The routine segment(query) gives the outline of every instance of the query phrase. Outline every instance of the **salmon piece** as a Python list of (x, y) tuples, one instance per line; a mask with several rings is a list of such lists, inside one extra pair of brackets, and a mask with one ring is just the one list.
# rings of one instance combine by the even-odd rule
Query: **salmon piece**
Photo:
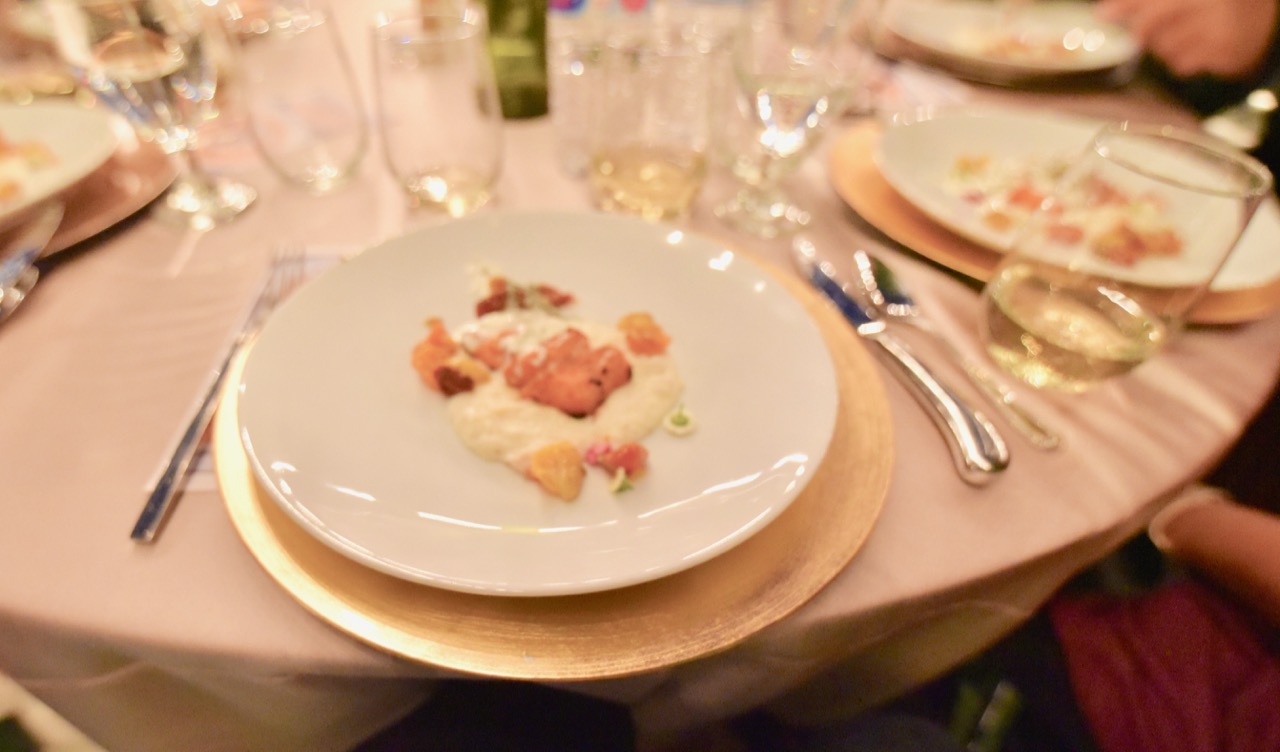
[(1176, 230), (1166, 228), (1142, 233), (1142, 239), (1149, 255), (1170, 257), (1179, 255), (1182, 250), (1182, 241)]
[(600, 386), (606, 396), (629, 382), (631, 378), (631, 367), (624, 354), (614, 346), (604, 346), (592, 352), (592, 369), (599, 381)]
[(504, 376), (508, 384), (515, 389), (522, 389), (543, 370), (559, 362), (569, 362), (583, 357), (590, 352), (590, 343), (584, 334), (577, 329), (569, 328), (562, 332), (546, 339), (535, 348), (510, 361), (504, 369)]
[(439, 318), (432, 318), (427, 321), (428, 331), (425, 337), (415, 345), (411, 353), (411, 364), (424, 384), (435, 391), (442, 391), (436, 373), (439, 368), (444, 365), (457, 353), (459, 346), (452, 338)]
[(579, 330), (570, 328), (547, 339), (536, 349), (510, 362), (503, 372), (508, 384), (519, 391), (522, 397), (560, 410), (573, 417), (583, 417), (593, 414), (614, 390), (631, 381), (631, 368), (624, 355), (615, 347), (609, 345), (593, 349), (585, 335)]
[(1020, 183), (1011, 190), (1007, 196), (1007, 200), (1010, 205), (1024, 208), (1029, 210), (1033, 210), (1037, 209), (1045, 198), (1045, 194), (1037, 189), (1029, 183)]
[(500, 370), (506, 362), (508, 354), (502, 343), (502, 339), (508, 332), (504, 332), (492, 338), (485, 340), (467, 349), (467, 353), (493, 371)]
[(1089, 176), (1085, 184), (1087, 206), (1123, 205), (1129, 203), (1126, 194), (1107, 181), (1096, 176)]
[(1056, 222), (1046, 226), (1045, 231), (1045, 235), (1050, 239), (1056, 242), (1069, 245), (1081, 242), (1085, 236), (1084, 230), (1080, 226), (1066, 223)]

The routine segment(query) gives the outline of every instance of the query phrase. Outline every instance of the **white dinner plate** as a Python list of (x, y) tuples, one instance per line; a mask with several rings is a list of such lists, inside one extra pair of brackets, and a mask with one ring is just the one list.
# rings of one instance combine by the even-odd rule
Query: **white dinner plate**
[[(834, 429), (838, 398), (832, 361), (815, 324), (771, 273), (720, 244), (664, 225), (611, 215), (567, 213), (490, 214), (425, 229), (372, 248), (308, 284), (271, 316), (246, 359), (239, 401), (241, 435), (254, 472), (295, 522), (342, 554), (385, 573), (437, 587), (483, 594), (535, 596), (593, 592), (647, 581), (694, 566), (742, 542), (780, 514), (805, 485), (823, 456)], [(446, 418), (445, 397), (424, 387), (410, 365), (410, 349), (424, 334), (424, 319), (439, 315), (451, 328), (475, 318), (469, 267), (491, 264), (513, 279), (551, 284), (576, 296), (572, 313), (606, 323), (632, 311), (649, 311), (669, 334), (684, 383), (683, 402), (698, 421), (698, 431), (681, 439), (658, 430), (643, 441), (650, 454), (649, 470), (630, 492), (611, 494), (604, 474), (592, 469), (577, 501), (562, 502), (504, 465), (483, 460), (459, 444)]]
[[(947, 178), (958, 156), (987, 155), (997, 159), (1017, 160), (1073, 155), (1085, 149), (1104, 121), (1045, 111), (990, 107), (956, 107), (899, 116), (885, 126), (874, 156), (877, 168), (898, 193), (939, 224), (996, 252), (1006, 252), (1013, 242), (1015, 229), (1000, 231), (983, 222), (976, 207), (948, 190)], [(1280, 276), (1280, 255), (1273, 250), (1280, 235), (1280, 209), (1273, 196), (1263, 203), (1210, 287), (1217, 292), (1261, 286)], [(1152, 270), (1134, 267), (1131, 276), (1152, 275)], [(1160, 284), (1166, 280), (1146, 278), (1149, 283)]]
[(1131, 35), (1120, 26), (1096, 18), (1091, 2), (1052, 1), (1019, 3), (1022, 7), (1015, 15), (1005, 16), (1010, 3), (990, 0), (897, 0), (886, 7), (884, 26), (904, 39), (942, 56), (1012, 75), (1057, 75), (1103, 71), (1131, 62), (1139, 55), (1140, 49)]
[(110, 116), (96, 110), (90, 110), (68, 102), (50, 101), (21, 105), (0, 104), (0, 133), (6, 141), (13, 143), (37, 142), (46, 146), (55, 159), (54, 163), (16, 176), (6, 173), (5, 177), (18, 180), (18, 191), (12, 199), (0, 199), (0, 221), (69, 188), (107, 161), (117, 147), (117, 138), (111, 126)]

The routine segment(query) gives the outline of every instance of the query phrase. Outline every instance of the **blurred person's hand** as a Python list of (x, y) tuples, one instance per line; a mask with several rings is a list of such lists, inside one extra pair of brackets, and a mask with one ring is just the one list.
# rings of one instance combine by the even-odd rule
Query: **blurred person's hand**
[(1177, 76), (1188, 77), (1198, 74), (1209, 74), (1228, 79), (1244, 79), (1259, 72), (1273, 39), (1277, 17), (1278, 0), (1099, 0), (1097, 8), (1100, 16), (1125, 26), (1144, 48)]
[(1237, 503), (1226, 491), (1208, 486), (1194, 485), (1187, 488), (1153, 517), (1148, 528), (1148, 535), (1157, 548), (1172, 558), (1180, 560), (1199, 570), (1239, 596), (1247, 604), (1280, 627), (1280, 515)]

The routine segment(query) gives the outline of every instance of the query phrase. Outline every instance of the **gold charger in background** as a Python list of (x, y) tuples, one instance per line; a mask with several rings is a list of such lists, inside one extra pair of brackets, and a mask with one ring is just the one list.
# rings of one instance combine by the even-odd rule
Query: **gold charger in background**
[(60, 225), (41, 255), (52, 255), (108, 229), (143, 209), (166, 190), (176, 177), (177, 171), (173, 162), (157, 144), (140, 140), (128, 124), (120, 118), (113, 118), (113, 125), (119, 138), (117, 149), (105, 163), (62, 194), (66, 204), (66, 212)]
[(562, 597), (505, 597), (468, 594), (430, 587), (380, 573), (335, 552), (294, 523), (256, 480), (239, 438), (236, 403), (243, 354), (229, 375), (214, 426), (215, 467), (222, 495), (233, 523), (253, 556), (288, 593), (321, 619), (368, 644), (409, 659), (472, 674), (516, 679), (577, 680), (610, 678), (663, 668), (727, 649), (781, 619), (810, 599), (848, 565), (871, 531), (887, 495), (893, 459), (891, 416), (882, 381), (871, 359), (847, 323), (796, 278), (761, 263), (800, 300), (817, 322), (834, 361), (839, 394), (839, 415), (825, 458), (804, 490), (776, 520), (734, 548), (696, 567), (652, 582), (604, 592)]
[[(837, 194), (864, 219), (893, 239), (924, 257), (971, 278), (985, 282), (1001, 260), (1000, 253), (961, 236), (938, 223), (897, 192), (881, 173), (875, 162), (874, 153), (882, 129), (876, 122), (868, 121), (848, 129), (837, 138), (830, 153), (828, 173)], [(1280, 308), (1280, 277), (1257, 287), (1209, 292), (1192, 310), (1189, 320), (1198, 324), (1228, 324), (1245, 322), (1262, 317)]]

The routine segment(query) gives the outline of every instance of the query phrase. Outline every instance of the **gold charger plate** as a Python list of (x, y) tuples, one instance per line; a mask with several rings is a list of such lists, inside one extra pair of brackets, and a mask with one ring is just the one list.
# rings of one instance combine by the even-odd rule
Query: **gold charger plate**
[(316, 616), (357, 639), (401, 657), (472, 674), (516, 679), (575, 680), (611, 678), (659, 669), (727, 649), (793, 612), (831, 581), (849, 563), (868, 536), (882, 508), (891, 476), (893, 445), (890, 410), (879, 373), (849, 325), (797, 279), (761, 263), (780, 279), (814, 317), (833, 356), (839, 390), (839, 415), (826, 457), (805, 489), (775, 521), (739, 545), (701, 565), (661, 579), (626, 588), (575, 596), (522, 598), (476, 595), (434, 588), (383, 574), (336, 553), (293, 522), (254, 477), (239, 437), (236, 404), (243, 354), (228, 377), (214, 426), (213, 443), (216, 473), (230, 518), (251, 553), (276, 582)]
[[(843, 132), (833, 145), (829, 160), (829, 177), (838, 195), (863, 218), (893, 239), (924, 257), (971, 278), (985, 282), (1001, 260), (1000, 253), (961, 236), (938, 223), (897, 192), (879, 171), (873, 156), (882, 127), (868, 120)], [(1209, 292), (1193, 309), (1189, 319), (1196, 324), (1229, 324), (1246, 322), (1262, 317), (1280, 308), (1280, 277), (1257, 287)]]

